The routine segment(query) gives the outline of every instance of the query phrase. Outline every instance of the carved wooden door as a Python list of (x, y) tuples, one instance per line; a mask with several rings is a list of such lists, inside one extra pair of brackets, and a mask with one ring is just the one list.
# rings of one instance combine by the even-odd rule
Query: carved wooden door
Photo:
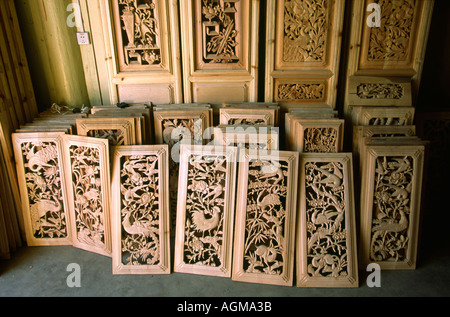
[(344, 12), (344, 1), (340, 0), (293, 1), (281, 0), (267, 0), (267, 32), (265, 98), (265, 102), (278, 102), (282, 108), (309, 106), (325, 106), (334, 108), (336, 103), (337, 84)]
[(94, 78), (98, 81), (104, 104), (121, 102), (134, 103), (150, 103), (157, 104), (182, 102), (182, 84), (180, 56), (178, 14), (178, 0), (79, 0), (84, 19), (88, 19), (89, 23), (84, 21), (84, 30), (88, 31), (85, 25), (88, 25), (93, 44), (93, 54), (82, 50), (85, 67), (88, 71), (92, 68), (99, 74)]
[(259, 1), (251, 0), (181, 0), (180, 20), (182, 40), (182, 51), (184, 82), (184, 97), (186, 103), (195, 102), (206, 102), (214, 104), (221, 104), (225, 102), (255, 102), (257, 98), (257, 60), (258, 52), (257, 48), (259, 37), (258, 27), (259, 17)]

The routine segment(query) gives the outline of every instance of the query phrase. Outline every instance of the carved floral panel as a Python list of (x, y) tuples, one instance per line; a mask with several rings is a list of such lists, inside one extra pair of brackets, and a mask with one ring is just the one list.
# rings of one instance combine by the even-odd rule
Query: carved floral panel
[(66, 209), (66, 193), (63, 173), (61, 168), (63, 161), (60, 144), (63, 134), (41, 133), (23, 133), (13, 135), (13, 139), (15, 156), (18, 167), (18, 176), (26, 229), (27, 242), (29, 246), (38, 245), (60, 245), (71, 244), (71, 239), (69, 213)]
[(236, 160), (236, 148), (230, 147), (215, 147), (211, 148), (203, 147), (190, 148), (182, 147), (182, 152), (180, 177), (181, 181), (179, 190), (176, 247), (176, 271), (210, 275), (231, 276), (231, 252), (234, 191)]
[(404, 92), (402, 85), (396, 84), (360, 84), (357, 88), (357, 96), (361, 99), (402, 99)]
[(339, 147), (339, 131), (335, 128), (306, 128), (304, 131), (304, 139), (303, 152), (313, 152), (332, 153), (336, 152)]
[(301, 210), (302, 224), (300, 229), (299, 242), (300, 253), (298, 257), (299, 277), (298, 286), (320, 286), (324, 287), (343, 286), (354, 286), (358, 284), (356, 258), (356, 242), (354, 222), (353, 189), (352, 190), (351, 170), (352, 166), (350, 157), (346, 154), (339, 155), (335, 157), (321, 154), (312, 154), (303, 157), (302, 166), (304, 184), (301, 184), (301, 195), (302, 199)]
[(73, 234), (73, 245), (80, 248), (108, 256), (111, 256), (110, 200), (109, 153), (109, 148), (108, 141), (77, 136), (66, 136), (65, 141), (66, 161), (67, 159), (66, 170), (67, 184)]
[(202, 61), (206, 64), (238, 63), (240, 61), (239, 46), (242, 45), (241, 40), (241, 32), (239, 23), (240, 15), (240, 0), (196, 0), (201, 2), (201, 32), (202, 36), (201, 40), (202, 50)]
[(119, 20), (117, 31), (122, 41), (122, 46), (117, 48), (123, 51), (118, 53), (123, 57), (124, 63), (122, 71), (128, 70), (128, 67), (133, 65), (142, 66), (161, 65), (160, 24), (158, 13), (158, 5), (156, 0), (118, 0), (113, 2), (116, 7), (120, 15), (115, 19)]
[[(293, 254), (290, 250), (294, 239), (295, 213), (292, 208), (296, 207), (296, 199), (291, 195), (296, 195), (298, 154), (293, 152), (285, 152), (287, 156), (281, 157), (270, 156), (257, 158), (257, 155), (249, 155), (247, 151), (240, 159), (240, 175), (238, 192), (247, 188), (238, 203), (237, 212), (233, 276), (233, 280), (283, 285), (290, 285), (292, 281)], [(243, 165), (242, 160), (243, 156), (248, 157)], [(246, 173), (242, 174), (245, 167)]]
[(327, 96), (327, 86), (326, 82), (321, 81), (315, 82), (296, 82), (294, 79), (293, 82), (285, 82), (277, 81), (275, 88), (275, 100), (281, 102), (322, 102), (326, 100)]
[(368, 61), (407, 61), (411, 55), (410, 47), (411, 39), (414, 28), (417, 0), (380, 0), (375, 2), (381, 7), (381, 27), (376, 27), (370, 28), (370, 36), (367, 57)]
[(293, 0), (291, 1), (284, 1), (284, 22), (283, 47), (283, 53), (282, 60), (285, 62), (324, 62), (326, 58), (329, 21), (329, 13), (330, 1), (326, 0), (311, 1), (303, 0)]
[(115, 173), (113, 197), (116, 201), (114, 220), (116, 225), (114, 233), (115, 245), (113, 251), (114, 270), (116, 274), (125, 273), (136, 274), (148, 272), (164, 274), (169, 272), (170, 265), (168, 259), (169, 255), (168, 216), (168, 197), (165, 193), (167, 184), (166, 174), (167, 162), (167, 148), (159, 147), (151, 150), (149, 145), (141, 147), (124, 147), (116, 149), (114, 174)]
[(102, 129), (98, 130), (92, 130), (87, 133), (87, 136), (96, 138), (107, 139), (110, 143), (111, 146), (118, 146), (125, 145), (125, 139), (124, 132), (123, 130), (113, 129)]

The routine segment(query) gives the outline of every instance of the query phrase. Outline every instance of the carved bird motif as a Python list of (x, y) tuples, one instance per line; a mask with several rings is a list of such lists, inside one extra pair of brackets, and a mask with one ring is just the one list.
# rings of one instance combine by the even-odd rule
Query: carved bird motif
[(210, 197), (213, 196), (209, 203), (210, 205), (216, 199), (221, 196), (224, 191), (224, 187), (220, 184), (221, 179), (219, 179), (217, 183), (214, 185), (213, 185), (209, 187), (213, 190), (206, 195), (205, 198), (206, 199)]
[(128, 210), (124, 210), (125, 216), (122, 222), (122, 225), (124, 229), (128, 234), (133, 235), (142, 235), (145, 237), (149, 237), (153, 235), (158, 232), (158, 230), (150, 225), (142, 222), (136, 221), (135, 220), (132, 224), (130, 220), (132, 212), (132, 211)]
[(281, 203), (281, 201), (279, 195), (272, 193), (267, 195), (262, 198), (262, 194), (263, 194), (265, 190), (262, 190), (258, 195), (257, 200), (257, 204), (259, 208), (263, 211), (265, 211), (265, 209), (267, 206), (274, 205), (280, 205)]
[(59, 201), (43, 200), (41, 200), (31, 206), (30, 209), (31, 223), (33, 231), (35, 231), (39, 230), (40, 219), (45, 216), (48, 212), (57, 212), (61, 211), (61, 205)]
[(212, 217), (208, 218), (207, 219), (203, 211), (199, 210), (198, 209), (194, 211), (192, 215), (192, 219), (194, 227), (196, 230), (204, 232), (209, 231), (217, 227), (219, 223), (220, 219), (220, 215), (221, 211), (219, 207), (216, 206), (212, 208)]
[(314, 168), (327, 176), (327, 177), (319, 182), (319, 183), (329, 185), (333, 187), (334, 188), (339, 187), (342, 183), (343, 174), (341, 173), (334, 163), (330, 163), (333, 167), (334, 173), (332, 173), (326, 170), (321, 168), (316, 167)]
[(375, 221), (373, 222), (378, 224), (372, 228), (372, 232), (385, 232), (383, 233), (392, 232), (400, 232), (408, 228), (408, 220), (406, 214), (401, 210), (399, 211), (400, 215), (400, 219), (399, 222), (395, 222), (393, 219), (385, 220), (373, 220)]

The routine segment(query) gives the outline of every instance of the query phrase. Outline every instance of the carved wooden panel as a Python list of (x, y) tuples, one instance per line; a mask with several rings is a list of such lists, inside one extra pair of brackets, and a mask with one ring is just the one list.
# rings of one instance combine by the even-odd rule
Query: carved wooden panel
[(68, 195), (67, 194), (71, 222), (73, 246), (110, 257), (112, 250), (111, 242), (110, 185), (110, 175), (109, 144), (108, 140), (102, 139), (79, 136), (64, 136), (65, 166), (64, 172), (66, 176)]
[(177, 202), (178, 188), (179, 164), (179, 152), (181, 144), (189, 144), (202, 145), (210, 138), (208, 130), (212, 125), (212, 109), (208, 107), (195, 107), (191, 109), (176, 106), (175, 108), (169, 109), (157, 109), (154, 113), (155, 140), (156, 144), (167, 144), (169, 147), (169, 153), (171, 153), (169, 160), (169, 179), (171, 224), (171, 233), (175, 233)]
[(77, 119), (77, 135), (86, 136), (105, 139), (109, 140), (111, 146), (132, 145), (136, 145), (136, 119), (132, 117), (126, 118), (91, 118)]
[(12, 135), (14, 151), (21, 196), (26, 238), (28, 246), (57, 245), (72, 245), (69, 209), (67, 205), (67, 194), (64, 171), (64, 158), (62, 152), (63, 133), (20, 133)]
[(279, 1), (269, 0), (267, 4), (266, 30), (267, 34), (266, 61), (266, 102), (276, 101), (284, 108), (308, 106), (312, 104), (334, 108), (336, 104), (336, 88), (338, 76), (345, 1), (338, 0), (292, 1), (284, 0)]
[(297, 202), (298, 162), (299, 158), (298, 152), (272, 151), (270, 155), (240, 150), (238, 187), (237, 192), (241, 194), (237, 197), (232, 279), (236, 281), (292, 286), (293, 282), (296, 210)]
[(146, 145), (142, 146), (122, 146), (113, 148), (112, 197), (112, 237), (113, 247), (112, 251), (113, 269), (113, 274), (170, 274), (170, 268), (169, 205), (168, 186), (168, 164), (169, 154), (167, 145)]
[(255, 126), (251, 125), (250, 126), (226, 125), (220, 125), (214, 129), (214, 144), (225, 146), (234, 146), (240, 149), (267, 150), (267, 151), (279, 149), (279, 136), (278, 129), (271, 126), (265, 126), (259, 125)]
[(223, 107), (219, 109), (219, 121), (221, 125), (269, 125), (278, 126), (278, 107), (264, 107), (264, 105), (259, 106), (249, 107)]
[(325, 119), (309, 119), (293, 118), (291, 121), (293, 125), (291, 131), (292, 149), (300, 152), (333, 153), (341, 152), (343, 148), (344, 126), (344, 120), (335, 118)]
[[(378, 78), (381, 85), (386, 85), (384, 77), (397, 78), (411, 83), (411, 98), (414, 103), (418, 94), (427, 44), (428, 34), (431, 22), (434, 0), (367, 0), (352, 2), (349, 40), (347, 57), (348, 63), (346, 74), (345, 113), (350, 113), (347, 109), (348, 105), (352, 104), (353, 94), (354, 85), (349, 81), (358, 80), (354, 77), (365, 76), (374, 76), (371, 86), (376, 84)], [(374, 3), (379, 7), (379, 25), (373, 25), (373, 22), (377, 22), (377, 14), (374, 9), (367, 8)], [(398, 97), (398, 86), (391, 86), (387, 88)], [(383, 103), (382, 99), (375, 99), (373, 105)], [(378, 96), (387, 96), (382, 92), (381, 94), (378, 86), (376, 90)], [(391, 99), (392, 105), (397, 105), (398, 100)], [(386, 87), (380, 91), (386, 92)]]
[(353, 190), (352, 155), (347, 153), (332, 154), (314, 153), (306, 153), (301, 156), (300, 171), (299, 211), (297, 245), (297, 286), (302, 287), (358, 287), (358, 273), (355, 213)]
[(415, 269), (417, 256), (418, 238), (421, 207), (422, 180), (423, 176), (425, 146), (423, 141), (417, 141), (392, 143), (388, 141), (366, 144), (365, 159), (362, 176), (361, 201), (361, 226), (360, 247), (361, 263), (364, 267), (370, 263), (378, 263), (382, 269)]
[(181, 147), (180, 178), (178, 196), (177, 223), (175, 245), (175, 271), (179, 272), (226, 277), (231, 277), (231, 270), (234, 212), (234, 204), (237, 158), (237, 147), (228, 147), (194, 146), (184, 145)]
[(258, 24), (259, 20), (259, 1), (251, 0), (188, 0), (181, 2), (182, 45), (184, 84), (184, 94), (185, 102), (209, 102), (213, 104), (221, 104), (225, 102), (240, 102), (257, 101), (257, 64), (259, 32)]
[(354, 126), (359, 125), (412, 125), (414, 121), (415, 111), (415, 107), (352, 107), (352, 122)]

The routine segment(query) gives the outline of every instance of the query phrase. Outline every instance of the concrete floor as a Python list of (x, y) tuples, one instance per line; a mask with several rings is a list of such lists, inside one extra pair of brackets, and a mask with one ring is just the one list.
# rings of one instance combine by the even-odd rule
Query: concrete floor
[[(426, 231), (422, 240), (417, 269), (413, 271), (381, 271), (381, 288), (369, 288), (366, 283), (368, 273), (360, 270), (360, 287), (356, 289), (333, 289), (284, 287), (236, 282), (229, 279), (177, 273), (161, 276), (146, 276), (112, 275), (112, 266), (110, 258), (80, 250), (70, 246), (60, 247), (28, 247), (17, 250), (10, 261), (0, 261), (0, 297), (48, 297), (155, 297), (317, 297), (322, 296), (333, 297), (337, 296), (354, 297), (375, 297), (418, 296), (423, 297), (450, 296), (450, 255), (447, 236), (440, 239), (435, 232), (446, 232), (433, 228)], [(68, 288), (66, 280), (72, 271), (68, 272), (66, 267), (73, 262), (81, 266), (81, 288)]]

